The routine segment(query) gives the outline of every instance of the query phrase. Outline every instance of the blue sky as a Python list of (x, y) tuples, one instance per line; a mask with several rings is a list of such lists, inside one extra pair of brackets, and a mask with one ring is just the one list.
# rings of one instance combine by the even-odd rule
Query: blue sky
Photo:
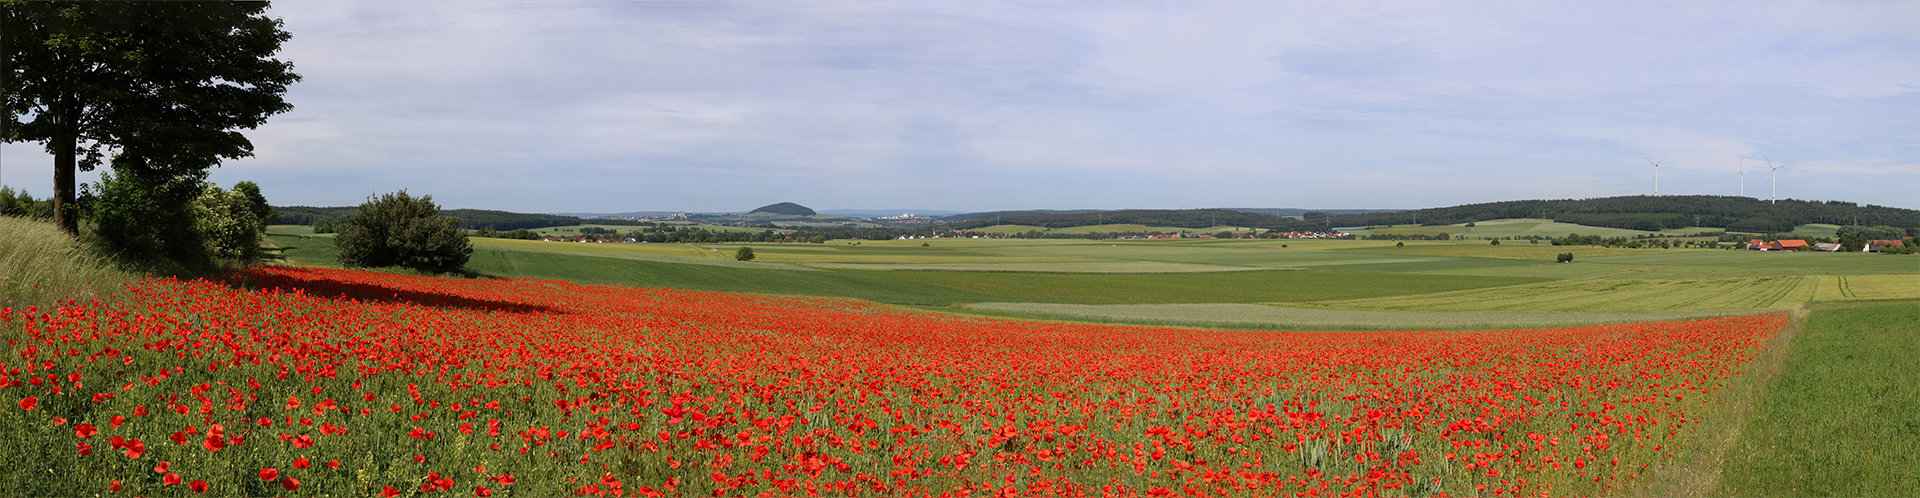
[[(1769, 196), (1764, 160), (1777, 164), (1779, 197), (1920, 207), (1920, 2), (1447, 1), (1443, 2), (668, 2), (278, 2), (271, 11), (294, 36), (281, 53), (305, 77), (286, 96), (296, 109), (249, 133), (258, 156), (229, 162), (211, 175), (221, 185), (252, 179), (276, 205), (355, 205), (371, 194), (400, 190), (433, 195), (443, 206), (532, 212), (741, 211), (784, 200), (824, 209), (953, 210), (1224, 207), (1413, 208), (1508, 200), (1652, 194), (1656, 185), (1647, 158), (1660, 159), (1659, 193), (1736, 195), (1744, 159), (1746, 195)], [(51, 161), (36, 143), (0, 148), (0, 180), (43, 196), (51, 190)]]

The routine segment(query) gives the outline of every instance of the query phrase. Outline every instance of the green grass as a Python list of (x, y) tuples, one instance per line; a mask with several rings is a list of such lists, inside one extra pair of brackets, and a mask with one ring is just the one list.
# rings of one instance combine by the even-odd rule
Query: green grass
[(1451, 276), (1323, 271), (1265, 271), (1210, 273), (1130, 274), (1054, 274), (913, 271), (905, 272), (868, 273), (974, 292), (1014, 297), (1037, 301), (1057, 301), (1092, 304), (1217, 303), (1293, 302), (1409, 295), (1541, 282), (1537, 279), (1520, 277)]
[(132, 276), (116, 268), (110, 261), (97, 255), (94, 250), (66, 235), (50, 222), (0, 215), (0, 308), (51, 307), (66, 299), (81, 301), (109, 296), (119, 291)]
[(1792, 342), (1783, 372), (1768, 386), (1762, 401), (1741, 429), (1722, 471), (1717, 494), (1727, 496), (1920, 496), (1920, 340), (1920, 301), (1815, 310)]
[(1815, 301), (1857, 301), (1880, 300), (1920, 300), (1920, 279), (1909, 275), (1820, 276), (1820, 285), (1815, 294)]
[(1515, 314), (1390, 312), (1322, 310), (1248, 304), (1211, 303), (1203, 304), (1144, 304), (1098, 305), (1046, 303), (978, 303), (961, 305), (962, 309), (1011, 317), (1166, 326), (1184, 326), (1263, 330), (1488, 330), (1555, 327), (1612, 323), (1680, 320), (1726, 315), (1720, 312)]
[(1020, 298), (972, 292), (872, 274), (815, 270), (773, 263), (744, 263), (727, 260), (712, 260), (713, 264), (696, 264), (688, 258), (669, 260), (526, 251), (489, 250), (476, 252), (465, 268), (485, 275), (558, 279), (576, 282), (701, 290), (850, 297), (895, 304), (936, 305), (973, 302), (1024, 300)]
[(1530, 265), (1538, 262), (1488, 258), (1466, 258), (1409, 254), (1403, 255), (1348, 251), (1329, 251), (1298, 248), (1281, 248), (1271, 241), (1259, 241), (1257, 245), (1243, 241), (1196, 241), (1190, 243), (1122, 242), (1109, 241), (1098, 243), (1061, 244), (1040, 246), (995, 247), (987, 250), (1009, 254), (1063, 258), (1076, 257), (1094, 259), (1148, 261), (1258, 268), (1305, 268), (1362, 271), (1397, 272), (1441, 269)]
[(276, 248), (268, 250), (268, 258), (276, 257), (286, 263), (303, 266), (339, 268), (338, 251), (331, 237), (287, 235), (270, 232), (263, 238), (265, 242)]
[(1270, 271), (1268, 269), (1144, 261), (1043, 261), (1039, 262), (1009, 261), (1005, 262), (942, 262), (906, 263), (804, 263), (807, 267), (838, 270), (935, 271), (1019, 273), (1206, 273), (1240, 271)]
[[(1474, 227), (1467, 227), (1463, 224), (1440, 226), (1398, 226), (1368, 230), (1354, 231), (1359, 234), (1428, 235), (1447, 233), (1452, 235), (1477, 238), (1492, 237), (1524, 237), (1528, 236), (1559, 237), (1575, 234), (1586, 236), (1596, 235), (1603, 237), (1634, 237), (1657, 233), (1645, 231), (1597, 227), (1554, 222), (1546, 219), (1503, 219), (1476, 222)], [(1708, 228), (1677, 229), (1678, 233), (1689, 233), (1719, 230)]]
[(1811, 300), (1818, 283), (1815, 277), (1765, 277), (1699, 280), (1642, 280), (1608, 277), (1439, 293), (1416, 296), (1302, 303), (1303, 307), (1364, 311), (1436, 311), (1490, 313), (1577, 313), (1718, 311), (1798, 308)]

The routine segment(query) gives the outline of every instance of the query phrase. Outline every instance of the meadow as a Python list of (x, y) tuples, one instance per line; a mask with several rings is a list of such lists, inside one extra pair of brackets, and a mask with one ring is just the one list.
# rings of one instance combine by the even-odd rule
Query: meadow
[(0, 495), (404, 495), (834, 495), (1039, 494), (1195, 495), (1199, 494), (1510, 495), (1606, 493), (1676, 461), (1674, 443), (1694, 430), (1690, 408), (1703, 406), (1789, 319), (1780, 313), (1688, 321), (1478, 332), (1245, 332), (1002, 321), (904, 312), (859, 301), (594, 285), (535, 279), (451, 279), (358, 271), (267, 267), (196, 281), (141, 280), (116, 302), (72, 303), (57, 310), (7, 310), (0, 318), (12, 338), (0, 386), (0, 436), (17, 443), (0, 456)]
[[(0, 437), (16, 443), (0, 454), (0, 496), (330, 495), (1019, 495), (1916, 495), (1914, 419), (1920, 257), (1660, 249), (1558, 262), (1461, 241), (1113, 241), (946, 239), (787, 245), (788, 260), (739, 262), (723, 257), (741, 245), (477, 243), (467, 276), (330, 269), (331, 239), (280, 232), (268, 237), (279, 263), (187, 281), (121, 276), (105, 285), (59, 280), (32, 305), (0, 307)], [(54, 244), (13, 255), (4, 277), (55, 264), (115, 276), (83, 251)]]

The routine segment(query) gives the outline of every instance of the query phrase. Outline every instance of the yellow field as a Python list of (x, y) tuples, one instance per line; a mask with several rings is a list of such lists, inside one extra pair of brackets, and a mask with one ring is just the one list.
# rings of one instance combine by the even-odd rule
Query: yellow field
[(1447, 292), (1416, 296), (1288, 304), (1312, 308), (1366, 311), (1405, 311), (1483, 313), (1625, 313), (1783, 309), (1799, 308), (1812, 299), (1821, 277), (1764, 277), (1756, 278), (1693, 280), (1648, 280), (1614, 279), (1572, 280), (1494, 288)]
[(1821, 276), (1814, 297), (1816, 301), (1844, 301), (1900, 299), (1920, 299), (1920, 277), (1912, 275), (1857, 275), (1855, 276)]

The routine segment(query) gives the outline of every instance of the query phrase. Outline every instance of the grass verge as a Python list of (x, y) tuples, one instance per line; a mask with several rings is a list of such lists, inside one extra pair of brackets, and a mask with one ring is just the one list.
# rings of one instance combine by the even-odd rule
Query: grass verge
[(131, 276), (62, 232), (50, 222), (0, 215), (0, 308), (51, 307), (64, 300), (71, 299), (81, 301), (110, 295), (119, 291)]
[(1815, 310), (1789, 348), (1782, 373), (1767, 386), (1765, 395), (1738, 433), (1713, 494), (1728, 496), (1920, 496), (1920, 397), (1920, 301), (1827, 307)]

